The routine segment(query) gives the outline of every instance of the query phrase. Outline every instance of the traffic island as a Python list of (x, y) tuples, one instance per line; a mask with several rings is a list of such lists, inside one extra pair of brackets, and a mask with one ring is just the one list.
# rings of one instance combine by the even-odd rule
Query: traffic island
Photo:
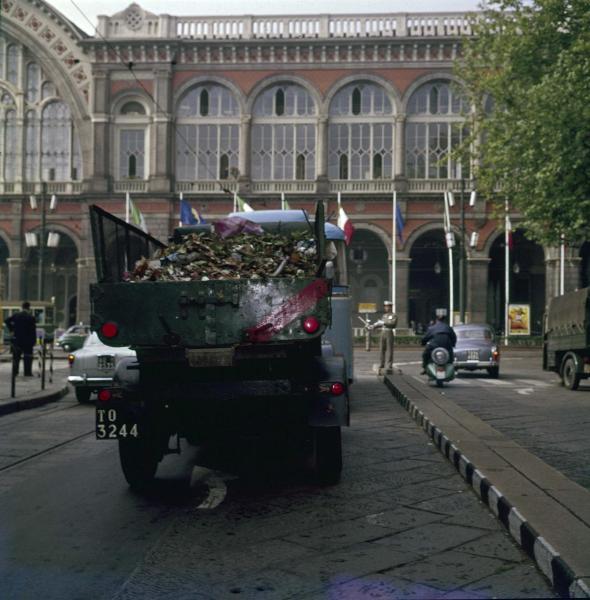
[(563, 475), (474, 415), (463, 409), (446, 397), (443, 392), (418, 386), (409, 378), (398, 372), (383, 378), (393, 395), (453, 465), (478, 496), (490, 509), (551, 582), (561, 597), (590, 598), (590, 492)]

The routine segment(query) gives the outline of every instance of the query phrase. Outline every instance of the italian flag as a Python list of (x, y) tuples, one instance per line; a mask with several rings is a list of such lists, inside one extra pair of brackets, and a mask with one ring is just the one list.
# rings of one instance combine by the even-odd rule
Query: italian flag
[(148, 233), (148, 230), (144, 215), (130, 198), (130, 195), (127, 191), (126, 196), (126, 222), (131, 223), (145, 232)]
[(346, 213), (342, 207), (343, 206), (339, 206), (338, 215), (337, 226), (344, 231), (345, 239), (345, 244), (349, 245), (351, 241), (354, 232), (354, 228), (351, 221)]

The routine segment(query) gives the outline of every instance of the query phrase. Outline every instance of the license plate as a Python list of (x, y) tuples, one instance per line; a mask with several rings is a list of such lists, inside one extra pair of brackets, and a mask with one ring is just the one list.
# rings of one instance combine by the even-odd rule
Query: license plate
[(115, 365), (115, 361), (114, 356), (110, 355), (99, 355), (97, 358), (98, 368), (103, 369), (112, 369)]
[(469, 361), (479, 361), (479, 352), (476, 350), (470, 350), (472, 351), (468, 351), (468, 354), (467, 359)]
[(129, 437), (138, 439), (139, 435), (138, 423), (132, 422), (127, 418), (116, 408), (96, 408), (96, 439), (124, 439)]

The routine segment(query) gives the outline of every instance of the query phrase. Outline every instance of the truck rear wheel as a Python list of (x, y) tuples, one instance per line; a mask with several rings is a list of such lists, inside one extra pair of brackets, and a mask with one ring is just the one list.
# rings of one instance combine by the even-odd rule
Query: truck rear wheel
[(146, 439), (119, 439), (119, 453), (122, 470), (126, 480), (131, 488), (136, 491), (143, 491), (152, 483), (156, 472), (159, 460), (155, 451)]
[(339, 482), (342, 468), (342, 457), (341, 430), (339, 426), (337, 427), (312, 427), (313, 436), (315, 472), (320, 483), (327, 485), (332, 485)]
[(576, 364), (572, 357), (568, 357), (565, 361), (563, 365), (562, 372), (562, 379), (565, 387), (571, 390), (577, 390), (580, 382), (580, 375), (577, 373)]

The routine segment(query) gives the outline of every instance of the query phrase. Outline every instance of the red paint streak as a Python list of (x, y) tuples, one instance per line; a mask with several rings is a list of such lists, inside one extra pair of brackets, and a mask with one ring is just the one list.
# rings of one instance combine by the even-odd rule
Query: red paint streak
[(296, 318), (301, 316), (315, 306), (317, 302), (328, 294), (328, 285), (325, 279), (317, 279), (308, 285), (262, 320), (257, 325), (246, 330), (246, 335), (249, 341), (256, 342), (262, 342), (269, 341), (272, 337)]

